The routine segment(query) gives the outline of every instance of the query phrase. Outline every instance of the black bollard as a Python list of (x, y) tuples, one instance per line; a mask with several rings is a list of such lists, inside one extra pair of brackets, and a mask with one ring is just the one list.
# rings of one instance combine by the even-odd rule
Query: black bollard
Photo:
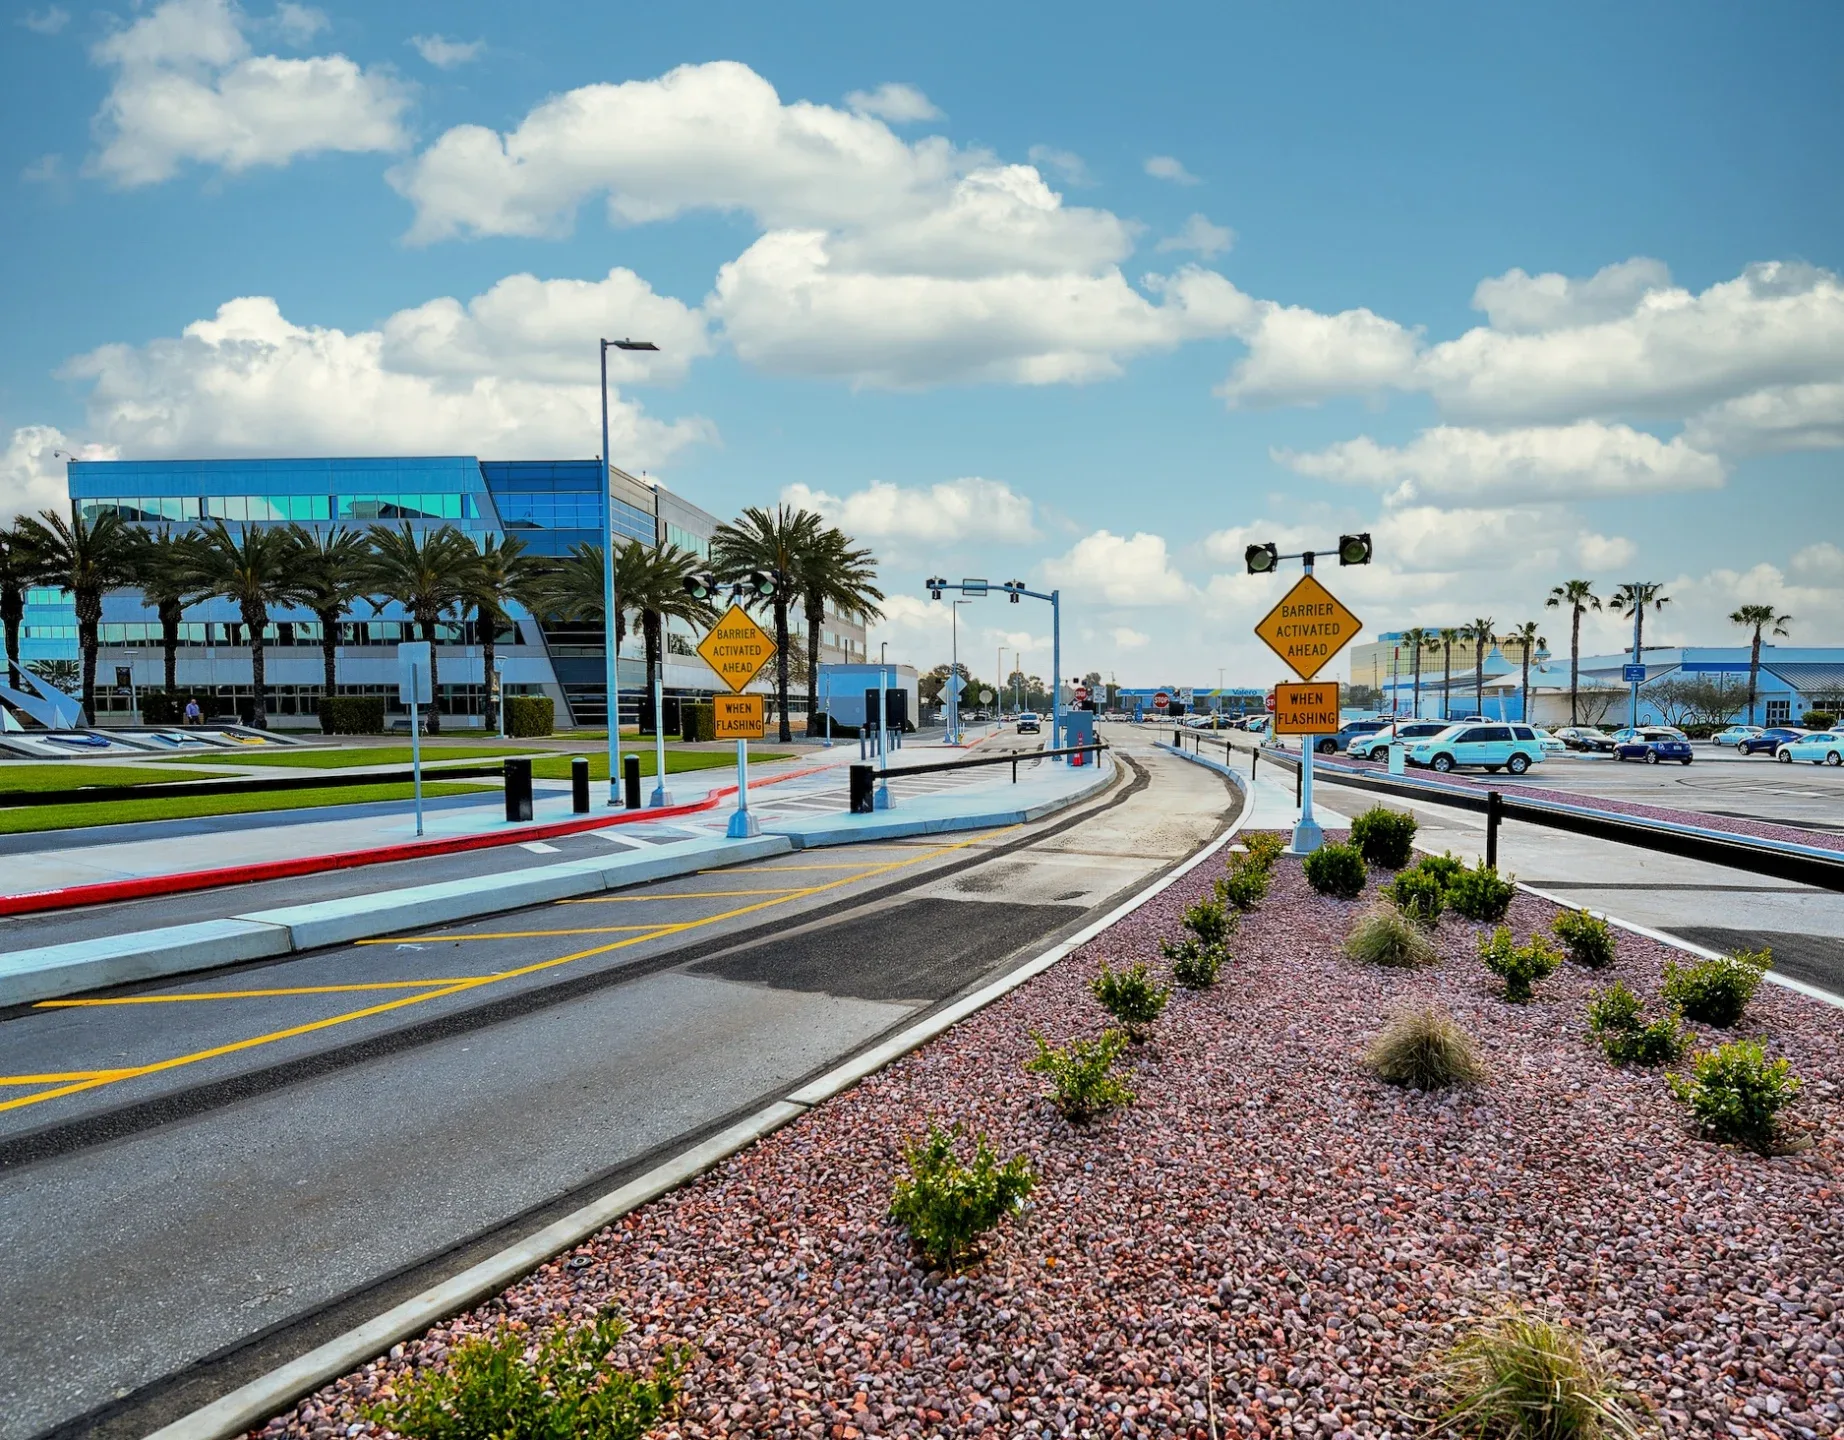
[(638, 755), (630, 754), (623, 757), (623, 780), (625, 805), (627, 809), (635, 810), (642, 809), (640, 771), (640, 761)]
[(870, 814), (874, 812), (874, 771), (872, 766), (864, 764), (849, 766), (849, 809), (852, 814)]
[(1502, 817), (1502, 797), (1500, 792), (1494, 790), (1487, 793), (1487, 823), (1485, 865), (1489, 868), (1497, 869), (1498, 832)]
[(572, 809), (574, 814), (588, 814), (590, 809), (590, 762), (585, 757), (575, 757), (571, 763), (572, 799)]
[(508, 822), (530, 821), (533, 817), (532, 769), (530, 758), (509, 757), (504, 760), (504, 781), (506, 818)]

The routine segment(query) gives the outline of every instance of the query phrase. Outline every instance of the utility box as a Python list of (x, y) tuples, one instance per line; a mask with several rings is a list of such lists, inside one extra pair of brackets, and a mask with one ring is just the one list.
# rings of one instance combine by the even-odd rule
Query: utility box
[[(1061, 717), (1062, 734), (1057, 738), (1057, 747), (1062, 748), (1093, 744), (1096, 737), (1096, 713), (1090, 709), (1064, 711)], [(1071, 764), (1091, 763), (1094, 757), (1091, 753), (1068, 757)]]
[(1393, 776), (1399, 776), (1405, 774), (1405, 745), (1399, 741), (1393, 741), (1387, 745), (1387, 773)]

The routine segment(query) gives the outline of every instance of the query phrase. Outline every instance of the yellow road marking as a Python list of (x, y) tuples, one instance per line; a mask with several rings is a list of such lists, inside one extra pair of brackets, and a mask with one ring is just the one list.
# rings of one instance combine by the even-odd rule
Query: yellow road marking
[[(95, 1071), (51, 1089), (0, 1102), (0, 1113), (94, 1089), (107, 1084), (168, 1071), (306, 1035), (507, 980), (516, 979), (639, 944), (656, 935), (692, 929), (742, 916), (785, 902), (786, 897), (758, 902), (719, 914), (671, 926), (663, 926), (638, 935), (514, 969), (445, 984), (359, 1009), (120, 1071)], [(927, 858), (979, 844), (1004, 831), (986, 831), (970, 839), (938, 847), (907, 858), (878, 864), (870, 873), (887, 872), (916, 864)], [(854, 874), (792, 892), (796, 896), (822, 893), (861, 878)]]
[(852, 868), (876, 868), (880, 862), (857, 861), (828, 864), (743, 867), (720, 867), (696, 872), (700, 874), (714, 873), (731, 874), (779, 874), (798, 871), (829, 871)]
[(803, 887), (772, 888), (695, 892), (678, 892), (667, 894), (631, 896), (597, 896), (566, 899), (555, 903), (563, 904), (646, 903), (671, 900), (700, 898), (730, 898), (752, 895), (788, 895), (804, 893)]
[(697, 922), (676, 922), (666, 924), (588, 927), (471, 934), (436, 934), (392, 937), (387, 939), (360, 939), (351, 943), (366, 946), (388, 945), (411, 942), (452, 942), (614, 933), (645, 931), (663, 935), (675, 932)]
[(335, 985), (294, 987), (220, 992), (189, 992), (176, 994), (86, 999), (67, 999), (36, 1002), (32, 1008), (81, 1008), (259, 998), (406, 989), (423, 989), (457, 983), (472, 977), (435, 978), (389, 982), (359, 982)]
[(100, 1076), (119, 1076), (131, 1073), (126, 1070), (100, 1070), (94, 1071), (57, 1073), (0, 1077), (0, 1085), (16, 1085), (60, 1084), (76, 1080), (94, 1079)]

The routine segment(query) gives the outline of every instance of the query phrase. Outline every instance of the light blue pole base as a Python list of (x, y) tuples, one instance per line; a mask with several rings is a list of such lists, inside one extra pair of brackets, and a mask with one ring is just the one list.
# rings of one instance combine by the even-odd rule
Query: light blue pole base
[(739, 809), (731, 814), (727, 829), (727, 837), (732, 839), (751, 838), (761, 834), (759, 821), (752, 812)]
[(671, 806), (674, 802), (670, 793), (662, 786), (656, 786), (652, 793), (649, 802), (649, 808), (662, 808)]
[(1324, 843), (1323, 831), (1317, 823), (1309, 818), (1296, 823), (1293, 833), (1289, 854), (1302, 856), (1317, 851)]
[(888, 810), (893, 808), (894, 801), (887, 784), (881, 784), (874, 790), (874, 810)]

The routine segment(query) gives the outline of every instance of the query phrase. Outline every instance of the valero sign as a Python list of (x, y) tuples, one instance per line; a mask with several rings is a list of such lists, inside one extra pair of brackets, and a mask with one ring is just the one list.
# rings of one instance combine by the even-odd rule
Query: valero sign
[(714, 696), (714, 738), (721, 741), (734, 740), (762, 739), (765, 735), (763, 696), (734, 694)]
[(1273, 699), (1274, 721), (1273, 729), (1276, 734), (1307, 735), (1335, 734), (1340, 729), (1338, 684), (1334, 682), (1284, 683), (1276, 685)]
[(698, 653), (725, 684), (734, 692), (741, 692), (776, 655), (777, 648), (772, 637), (738, 605), (733, 604), (697, 646)]
[(1311, 680), (1362, 628), (1362, 622), (1342, 605), (1311, 575), (1304, 576), (1255, 628), (1255, 632), (1303, 680)]

